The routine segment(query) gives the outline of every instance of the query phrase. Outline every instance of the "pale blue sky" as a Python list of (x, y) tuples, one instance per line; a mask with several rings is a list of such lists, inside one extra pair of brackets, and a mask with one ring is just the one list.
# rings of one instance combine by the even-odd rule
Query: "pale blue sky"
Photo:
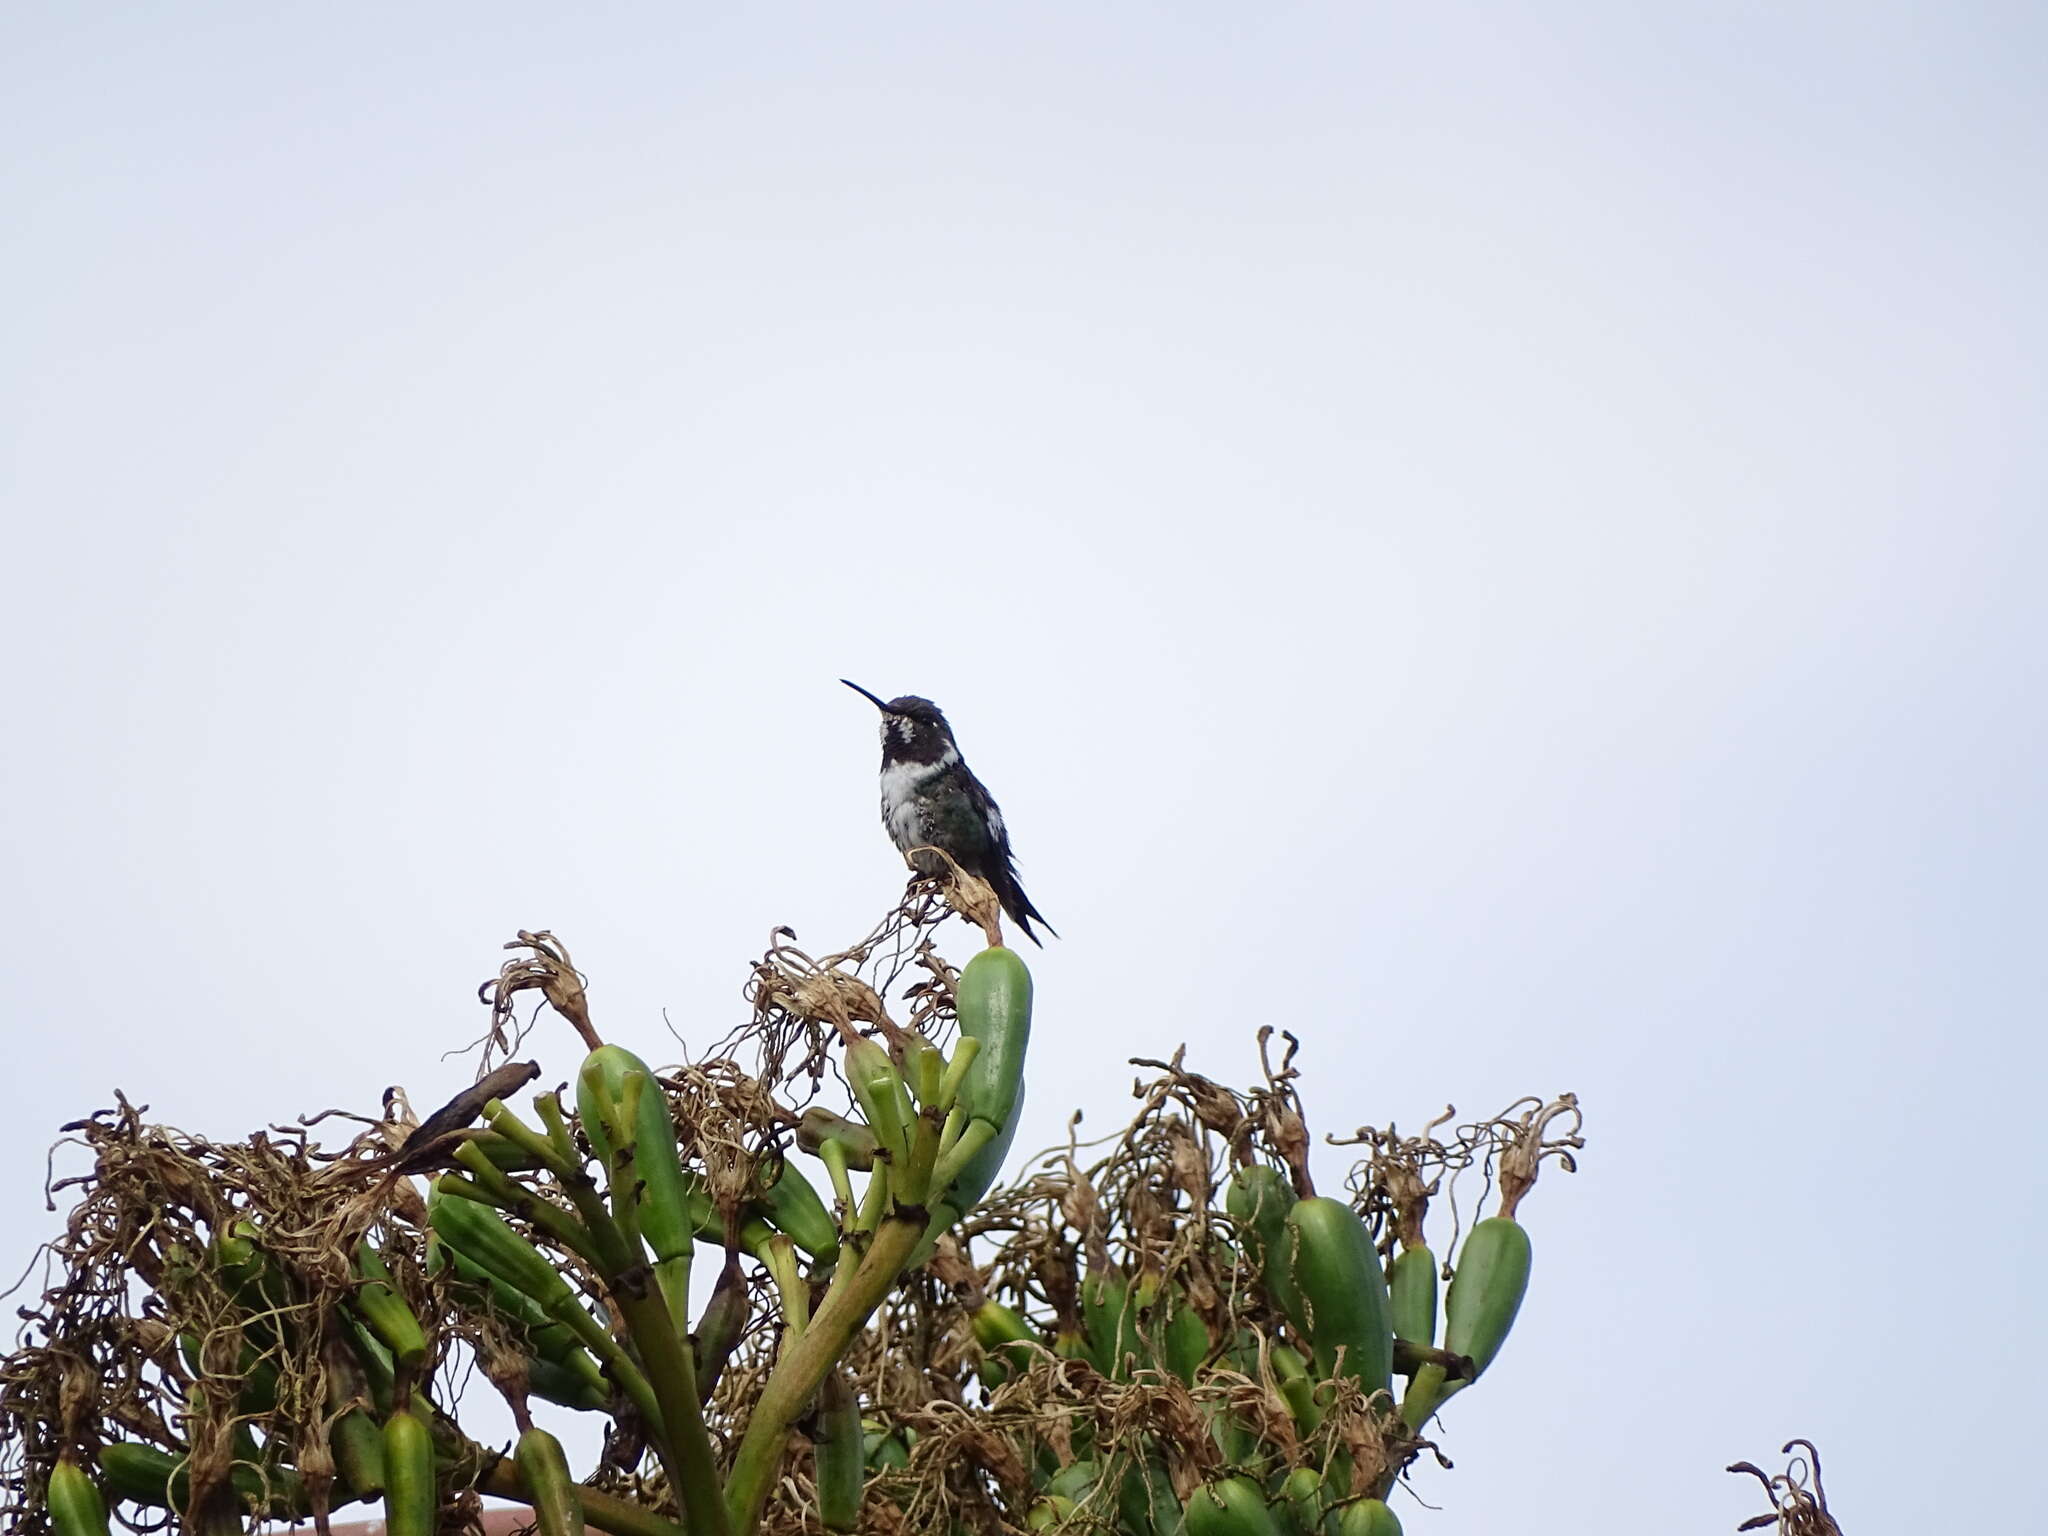
[(480, 981), (514, 927), (552, 925), (589, 969), (606, 1031), (659, 1057), (664, 1014), (697, 1045), (735, 1023), (746, 965), (779, 922), (820, 948), (853, 938), (895, 895), (899, 872), (875, 813), (873, 713), (835, 679), (937, 698), (1010, 816), (1029, 889), (1065, 937), (1041, 959), (1031, 1142), (1122, 1118), (1129, 1057), (1170, 1051), (1242, 1081), (1261, 1022), (1303, 1035), (1317, 1132), (1575, 1089), (1590, 1116), (1584, 1169), (1531, 1197), (1537, 1273), (1523, 1323), (1485, 1388), (1456, 1402), (1409, 1532), (1727, 1530), (1759, 1504), (1721, 1465), (1811, 1435), (1849, 1531), (2005, 1528), (2036, 1503), (2041, 1237), (2044, 490), (2044, 25), (2037, 7), (1586, 6), (492, 7), (12, 7), (0, 20), (1, 501), (8, 523), (13, 746), (0, 763), (9, 1062), (0, 1104), (0, 1251), (11, 1269), (54, 1227), (38, 1196), (53, 1127), (125, 1090), (177, 1125), (219, 1136), (405, 1084), (428, 1103), (461, 1083)]

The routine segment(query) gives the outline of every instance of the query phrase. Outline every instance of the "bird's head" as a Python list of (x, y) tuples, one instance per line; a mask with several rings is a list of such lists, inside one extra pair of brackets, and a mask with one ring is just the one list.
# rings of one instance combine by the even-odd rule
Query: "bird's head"
[(885, 761), (936, 762), (958, 751), (951, 730), (940, 709), (929, 700), (916, 696), (903, 696), (886, 701), (849, 680), (841, 679), (844, 684), (871, 701), (882, 712), (881, 737)]

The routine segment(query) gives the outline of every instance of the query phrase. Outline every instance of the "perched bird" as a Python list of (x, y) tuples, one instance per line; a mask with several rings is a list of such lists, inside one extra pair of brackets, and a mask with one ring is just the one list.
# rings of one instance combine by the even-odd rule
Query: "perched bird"
[(919, 848), (939, 848), (965, 871), (992, 886), (1003, 910), (1035, 944), (1043, 945), (1030, 925), (1033, 919), (1058, 936), (1026, 896), (1019, 882), (1006, 826), (993, 798), (964, 762), (948, 722), (935, 704), (921, 697), (905, 696), (886, 701), (844, 678), (842, 683), (873, 702), (882, 713), (881, 738), (883, 753), (880, 776), (882, 818), (894, 842), (923, 875), (941, 874), (944, 865), (930, 854), (914, 855)]

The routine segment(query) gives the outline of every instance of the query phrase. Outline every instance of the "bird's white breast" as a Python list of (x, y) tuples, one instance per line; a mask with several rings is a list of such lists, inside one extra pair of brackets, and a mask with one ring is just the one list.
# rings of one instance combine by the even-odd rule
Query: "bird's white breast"
[(934, 763), (899, 762), (885, 765), (880, 776), (882, 817), (895, 845), (903, 852), (928, 843), (918, 802), (919, 791), (933, 778), (958, 761), (958, 754), (950, 751)]

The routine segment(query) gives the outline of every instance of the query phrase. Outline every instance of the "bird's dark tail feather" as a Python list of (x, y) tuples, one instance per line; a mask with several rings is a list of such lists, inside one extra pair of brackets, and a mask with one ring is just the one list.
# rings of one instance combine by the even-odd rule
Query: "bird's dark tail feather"
[(1058, 937), (1058, 933), (1028, 899), (1014, 875), (1010, 875), (999, 884), (997, 893), (1004, 911), (1034, 945), (1043, 948), (1042, 941), (1032, 927), (1034, 918), (1051, 936)]

